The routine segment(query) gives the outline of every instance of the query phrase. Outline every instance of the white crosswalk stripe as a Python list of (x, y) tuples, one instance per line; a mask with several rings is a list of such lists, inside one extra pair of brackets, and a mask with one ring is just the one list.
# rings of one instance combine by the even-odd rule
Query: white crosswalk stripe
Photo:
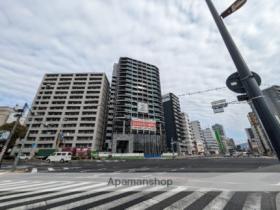
[[(67, 183), (58, 183), (60, 182), (56, 183), (41, 187), (40, 185), (39, 188), (33, 188), (32, 191), (31, 191), (24, 193), (14, 194), (5, 196), (1, 196), (0, 199), (0, 203), (1, 201), (1, 200), (5, 199), (14, 198), (22, 196), (35, 194), (36, 196), (36, 193), (43, 192), (49, 192), (51, 188), (52, 190), (53, 188), (51, 187), (56, 187), (56, 189), (59, 189), (69, 187), (64, 185)], [(67, 185), (70, 185), (71, 186), (70, 182), (69, 181)]]
[(22, 183), (26, 183), (28, 181), (16, 181), (18, 182), (14, 182), (2, 183), (2, 181), (0, 185), (1, 189), (2, 191), (2, 186), (10, 186), (17, 185)]
[(142, 204), (137, 204), (127, 209), (131, 210), (135, 209), (140, 210), (145, 209), (152, 206), (169, 197), (176, 194), (181, 191), (185, 190), (188, 188), (178, 187), (176, 188), (159, 195), (152, 198), (141, 203)]
[(280, 194), (279, 192), (276, 196), (276, 209), (279, 210), (280, 210)]
[(226, 191), (224, 192), (223, 192), (211, 201), (203, 210), (219, 210), (224, 208), (228, 202), (232, 197), (234, 194), (234, 192)]
[(7, 186), (1, 189), (2, 190), (14, 190), (25, 189), (23, 190), (32, 189), (34, 187), (38, 186), (42, 186), (54, 183), (56, 182), (35, 182), (31, 184), (29, 184), (27, 183), (23, 185), (22, 184), (18, 186), (11, 187), (7, 187)]
[(243, 209), (241, 210), (260, 210), (261, 208), (261, 193), (250, 193), (247, 198), (243, 206)]
[[(33, 200), (35, 199), (39, 199), (46, 198), (52, 196), (59, 195), (65, 193), (65, 191), (60, 191), (58, 192), (50, 193), (42, 195), (37, 196), (33, 196), (32, 198)], [(22, 199), (19, 199), (11, 201), (6, 202), (2, 202), (0, 203), (0, 207), (9, 205), (18, 203), (25, 202), (30, 200), (30, 198), (26, 198)], [(83, 183), (78, 183), (68, 186), (71, 187), (76, 187), (76, 186), (89, 184), (89, 182), (81, 182)]]
[[(59, 202), (67, 200), (72, 200), (70, 199), (78, 198), (82, 196), (88, 195), (93, 193), (102, 191), (109, 190), (113, 188), (112, 186), (108, 187), (102, 187), (108, 183), (98, 183), (100, 184), (90, 185), (92, 186), (81, 187), (80, 186), (79, 191), (86, 190), (88, 190), (87, 191), (79, 193), (73, 195), (69, 195), (58, 198), (50, 199), (46, 201), (36, 202), (32, 203), (32, 204), (20, 206), (15, 208), (9, 208), (12, 209), (16, 210), (33, 209), (38, 208), (43, 206), (48, 205)], [(63, 192), (56, 193), (56, 195), (62, 195), (66, 193), (65, 191), (61, 191)], [(100, 188), (101, 187), (103, 188)]]
[(119, 195), (121, 193), (127, 192), (139, 189), (140, 188), (142, 188), (142, 186), (132, 186), (134, 187), (125, 188), (121, 190), (116, 191), (109, 193), (91, 198), (86, 199), (78, 201), (78, 202), (71, 203), (61, 206), (53, 208), (50, 209), (54, 210), (66, 210), (77, 207), (90, 203), (103, 199), (113, 197), (111, 196)]
[[(113, 201), (112, 202), (97, 206), (93, 208), (91, 208), (91, 210), (108, 209), (109, 209), (122, 204), (138, 198), (142, 197), (147, 194), (151, 192), (150, 190), (145, 190), (147, 191), (141, 191), (135, 194), (130, 195)], [(164, 187), (157, 187), (152, 191), (156, 190), (160, 190)], [(140, 209), (139, 206), (139, 204), (137, 204), (137, 210)]]
[(166, 210), (183, 209), (189, 206), (190, 205), (205, 194), (208, 192), (200, 192), (196, 191), (180, 200), (172, 204), (168, 207), (164, 209)]
[[(163, 187), (155, 187), (139, 186), (129, 187), (123, 186), (121, 187), (109, 186), (107, 182), (98, 182), (95, 178), (89, 177), (84, 181), (78, 181), (71, 179), (72, 181), (57, 180), (53, 181), (39, 180), (24, 180), (20, 181), (6, 180), (1, 180), (0, 191), (0, 208), (19, 210), (32, 209), (41, 208), (59, 210), (81, 207), (85, 206), (85, 209), (108, 209), (122, 205), (127, 206), (129, 210), (140, 210), (154, 207), (154, 205), (161, 206), (166, 210), (179, 209), (196, 206), (199, 199), (205, 201), (201, 207), (204, 210), (218, 210), (230, 205), (235, 205), (229, 201), (235, 197), (235, 193), (240, 193), (225, 191), (220, 193), (215, 197), (210, 197), (206, 194), (210, 192), (202, 188), (194, 191), (194, 188), (184, 187), (171, 187), (168, 191), (162, 192), (167, 189)], [(263, 193), (259, 192), (248, 192), (242, 208), (242, 210), (260, 210), (262, 205), (263, 199), (262, 200)], [(276, 208), (280, 210), (280, 192), (276, 197)], [(180, 193), (183, 192), (190, 191), (189, 193)], [(149, 193), (157, 191), (155, 193)]]

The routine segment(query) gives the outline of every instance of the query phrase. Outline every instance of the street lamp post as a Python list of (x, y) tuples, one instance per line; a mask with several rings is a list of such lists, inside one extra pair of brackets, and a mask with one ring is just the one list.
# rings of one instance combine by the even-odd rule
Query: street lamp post
[[(270, 110), (261, 91), (259, 87), (259, 81), (257, 81), (257, 77), (250, 71), (247, 65), (234, 42), (224, 23), (222, 19), (219, 15), (211, 0), (205, 0), (213, 17), (228, 50), (235, 65), (237, 69), (238, 75), (238, 81), (246, 94), (247, 94), (248, 98), (252, 103), (266, 131), (271, 141), (273, 147), (279, 160), (280, 160), (280, 125), (275, 117)], [(230, 13), (234, 12), (236, 9), (232, 8)], [(234, 3), (238, 3), (238, 0)]]

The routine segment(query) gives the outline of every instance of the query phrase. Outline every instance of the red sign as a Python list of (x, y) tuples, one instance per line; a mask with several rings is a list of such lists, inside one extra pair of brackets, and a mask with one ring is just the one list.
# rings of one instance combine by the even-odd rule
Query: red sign
[(131, 121), (131, 125), (132, 129), (143, 130), (157, 131), (156, 130), (156, 121), (151, 120), (139, 119), (132, 119)]

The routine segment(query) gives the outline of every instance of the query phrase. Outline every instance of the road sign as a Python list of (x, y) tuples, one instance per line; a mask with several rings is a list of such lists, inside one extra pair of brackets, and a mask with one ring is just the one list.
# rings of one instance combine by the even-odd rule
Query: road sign
[(224, 108), (213, 108), (213, 112), (216, 114), (219, 113), (223, 113), (224, 112)]
[(216, 113), (220, 113), (224, 112), (224, 108), (227, 107), (228, 104), (227, 103), (225, 99), (221, 99), (223, 100), (219, 100), (217, 101), (211, 102), (212, 108), (215, 114)]
[[(242, 84), (241, 79), (240, 81), (240, 76), (238, 72), (236, 72), (232, 74), (227, 78), (226, 83), (227, 87), (232, 91), (236, 93), (246, 93), (246, 91)], [(258, 85), (260, 86), (261, 84), (261, 79), (259, 75), (257, 73), (253, 72), (252, 73), (253, 76), (256, 80)]]
[(236, 0), (234, 3), (221, 14), (222, 18), (224, 18), (228, 16), (240, 8), (245, 4), (247, 0)]

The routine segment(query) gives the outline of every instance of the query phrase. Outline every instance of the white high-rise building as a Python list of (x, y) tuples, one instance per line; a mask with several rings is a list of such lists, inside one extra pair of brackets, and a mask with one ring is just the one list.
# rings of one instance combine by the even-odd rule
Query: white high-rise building
[(218, 155), (219, 153), (219, 148), (217, 142), (214, 137), (212, 132), (210, 128), (205, 128), (207, 129), (203, 129), (203, 135), (205, 140), (208, 153), (214, 155)]
[[(34, 153), (40, 149), (55, 149), (63, 147), (80, 148), (89, 148), (92, 150), (102, 150), (104, 140), (107, 114), (107, 103), (109, 95), (109, 83), (105, 74), (103, 73), (64, 73), (62, 74), (46, 74), (42, 81), (35, 97), (31, 108), (32, 112), (28, 115), (26, 123), (28, 128), (26, 141), (24, 143), (23, 153)], [(18, 144), (22, 144), (21, 140)]]
[(182, 123), (182, 129), (184, 134), (184, 138), (183, 143), (184, 141), (187, 146), (187, 154), (190, 155), (195, 153), (196, 151), (196, 146), (194, 140), (194, 135), (191, 128), (189, 116), (185, 113), (181, 113)]
[(197, 154), (205, 154), (206, 152), (205, 144), (205, 140), (203, 134), (200, 123), (199, 121), (191, 121), (191, 124), (192, 132), (194, 135), (194, 139), (196, 146), (197, 150)]

